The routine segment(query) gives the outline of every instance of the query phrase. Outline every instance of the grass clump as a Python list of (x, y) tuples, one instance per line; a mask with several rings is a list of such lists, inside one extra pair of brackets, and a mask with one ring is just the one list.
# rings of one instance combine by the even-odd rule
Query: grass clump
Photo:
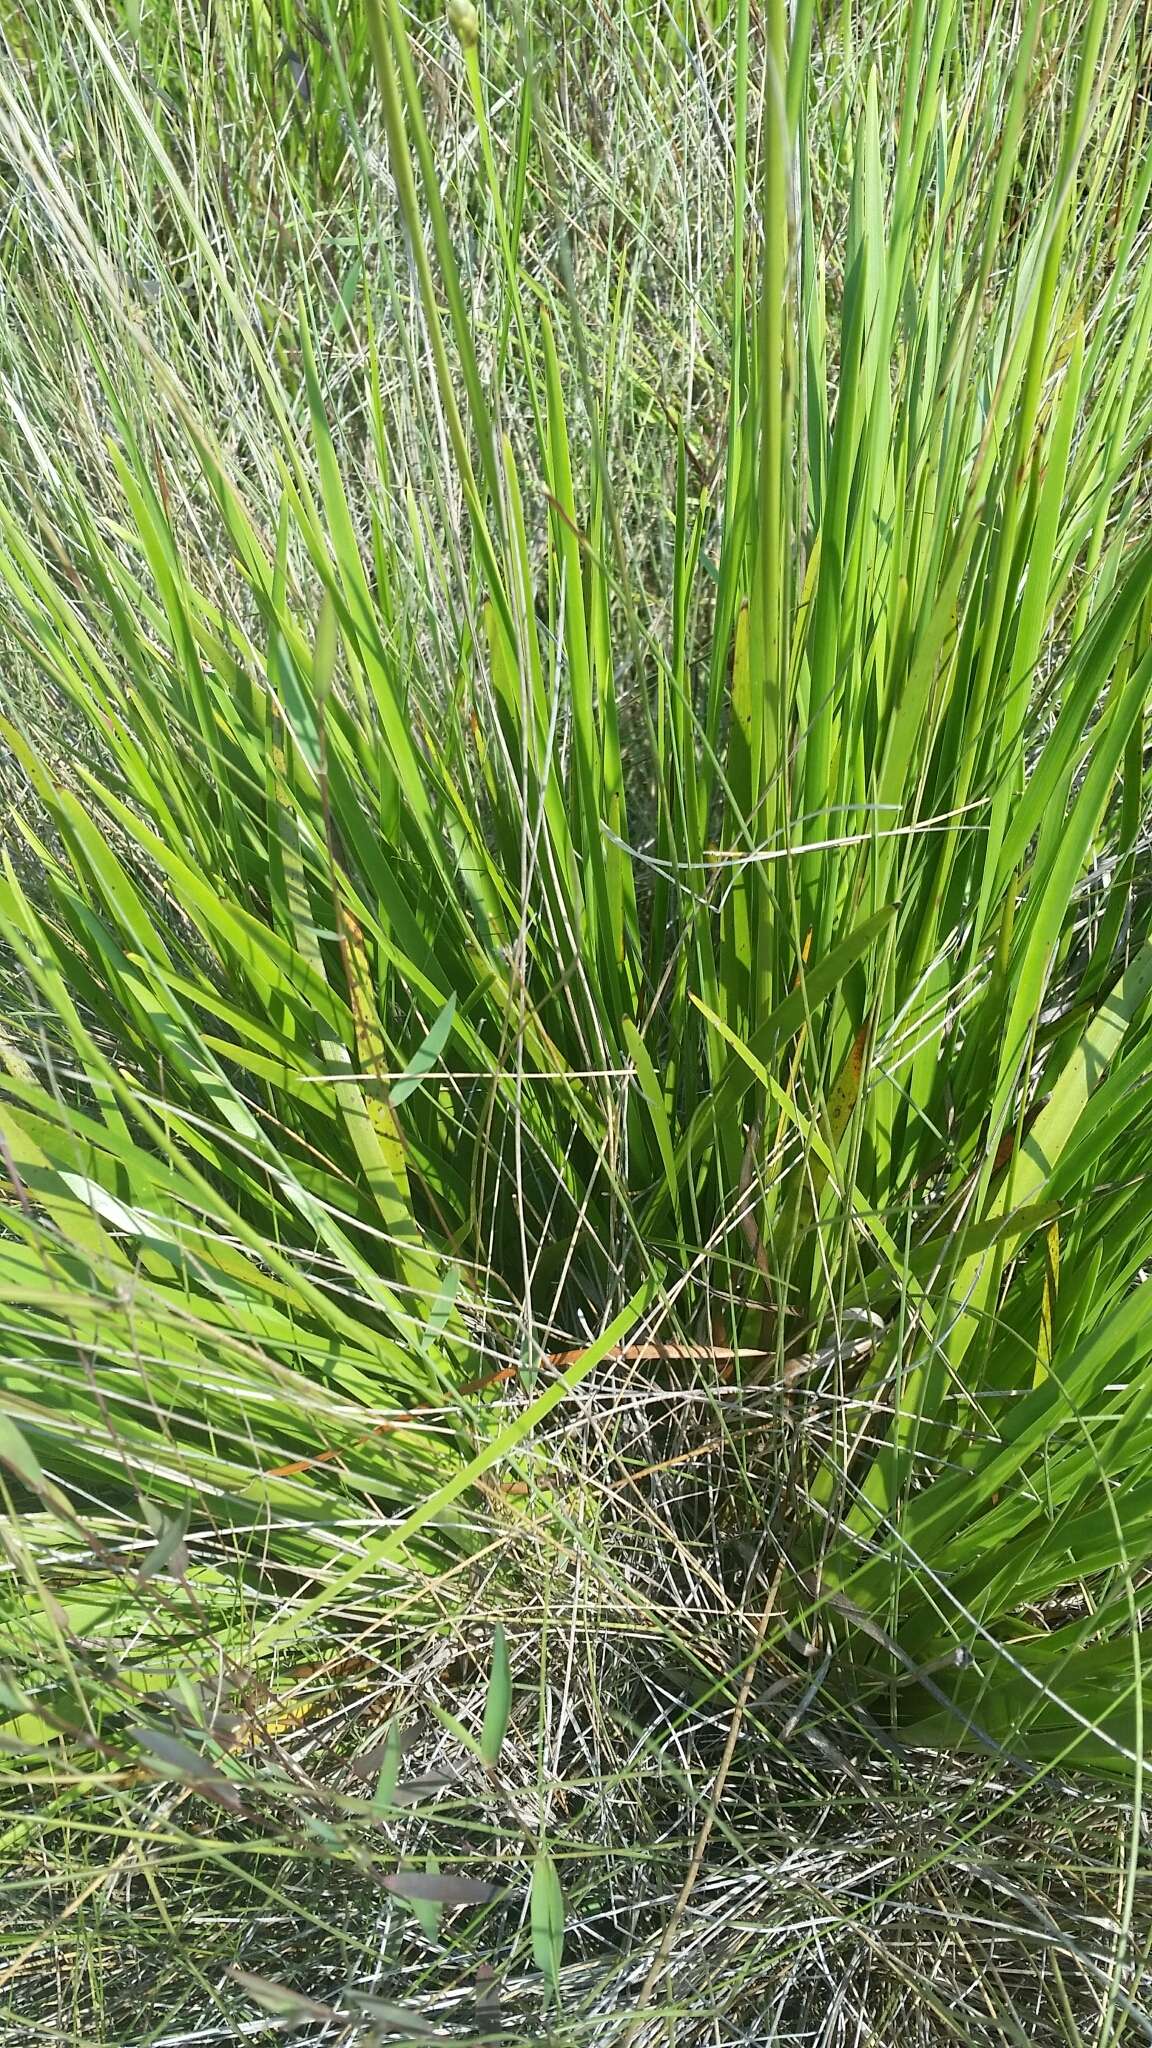
[[(494, 1971), (510, 2031), (556, 2007), (573, 2039), (666, 2040), (708, 2011), (716, 2039), (1117, 2039), (1139, 2023), (1145, 1971), (1141, 1823), (1150, 1356), (1148, 1125), (1152, 940), (1143, 870), (1152, 613), (1143, 522), (1152, 310), (1144, 18), (1135, 5), (902, 6), (892, 15), (624, 13), (607, 45), (591, 15), (492, 23), (457, 5), (446, 38), (377, 0), (362, 15), (160, 22), (84, 6), (54, 62), (50, 9), (10, 25), (2, 146), (33, 205), (7, 253), (9, 470), (0, 509), (4, 636), (22, 690), (2, 726), (13, 798), (0, 899), (9, 1018), (0, 1046), (8, 1577), (4, 1692), (14, 1772), (16, 1937), (0, 1974), (39, 2039), (47, 1961), (66, 1971), (56, 2036), (114, 2039), (133, 1998), (129, 1900), (146, 1893), (150, 2041), (194, 2009), (325, 2030), (490, 2031)], [(697, 116), (717, 177), (693, 186), (684, 129)]]

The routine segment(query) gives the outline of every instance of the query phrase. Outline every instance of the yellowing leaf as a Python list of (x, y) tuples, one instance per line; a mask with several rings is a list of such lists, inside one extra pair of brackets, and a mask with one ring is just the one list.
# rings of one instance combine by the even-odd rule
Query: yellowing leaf
[[(853, 1113), (860, 1093), (872, 1023), (870, 1018), (857, 1034), (839, 1075), (827, 1099), (826, 1110), (826, 1124), (833, 1154), (837, 1150)], [(817, 1202), (828, 1177), (828, 1168), (818, 1158), (812, 1165), (811, 1181), (813, 1200)]]

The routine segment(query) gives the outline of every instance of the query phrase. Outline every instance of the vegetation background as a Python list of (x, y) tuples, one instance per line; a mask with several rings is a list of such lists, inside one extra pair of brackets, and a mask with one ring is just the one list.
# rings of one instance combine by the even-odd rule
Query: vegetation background
[(771, 0), (404, 10), (396, 0), (1, 1), (0, 1331), (3, 1546), (0, 1618), (0, 2013), (12, 2043), (161, 2044), (249, 2039), (785, 2043), (1115, 2043), (1152, 2034), (1143, 1703), (1152, 1504), (1152, 946), (1148, 876), (1151, 25), (1146, 0)]

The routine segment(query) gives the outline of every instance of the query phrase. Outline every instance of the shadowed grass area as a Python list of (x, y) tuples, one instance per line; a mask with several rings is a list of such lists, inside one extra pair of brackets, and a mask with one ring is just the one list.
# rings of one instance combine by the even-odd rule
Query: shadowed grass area
[(1151, 294), (1145, 14), (1125, 4), (730, 10), (409, 19), (395, 0), (307, 15), (201, 7), (166, 17), (85, 1), (6, 16), (0, 143), (7, 179), (0, 625), (6, 656), (0, 1163), (7, 1572), (1, 1621), (11, 1915), (0, 1986), (28, 2040), (225, 2039), (255, 2013), (316, 2040), (401, 2034), (611, 2040), (1120, 2040), (1142, 2025), (1148, 1921), (1142, 1869), (1144, 1590), (1152, 1538), (1146, 717), (1152, 657), (1146, 482)]

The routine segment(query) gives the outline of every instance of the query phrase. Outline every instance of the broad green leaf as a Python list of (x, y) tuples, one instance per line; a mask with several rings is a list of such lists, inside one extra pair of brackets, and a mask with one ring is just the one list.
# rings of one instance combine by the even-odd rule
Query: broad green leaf
[(153, 1577), (165, 1572), (178, 1579), (184, 1577), (189, 1563), (184, 1541), (191, 1523), (192, 1511), (189, 1506), (168, 1518), (150, 1502), (143, 1502), (143, 1510), (157, 1540), (138, 1568), (138, 1582), (144, 1584)]
[(36, 1492), (44, 1485), (45, 1476), (31, 1445), (9, 1417), (0, 1414), (0, 1461), (7, 1465), (24, 1484)]
[(669, 1195), (680, 1226), (680, 1193), (677, 1176), (677, 1167), (671, 1126), (663, 1092), (648, 1050), (634, 1023), (626, 1017), (622, 1023), (623, 1040), (635, 1069), (640, 1091), (652, 1125)]
[(393, 1107), (397, 1107), (419, 1088), (435, 1068), (452, 1030), (456, 1008), (455, 994), (451, 994), (430, 1027), (423, 1041), (402, 1075), (390, 1084), (389, 1095)]
[(498, 1764), (510, 1716), (512, 1701), (512, 1683), (506, 1633), (502, 1624), (497, 1623), (493, 1635), (489, 1681), (480, 1744), (482, 1760), (489, 1769), (495, 1769)]
[(378, 1812), (386, 1814), (392, 1810), (403, 1757), (403, 1741), (399, 1721), (393, 1720), (389, 1725), (384, 1741), (382, 1756), (371, 1803)]
[(565, 1933), (565, 1902), (560, 1878), (552, 1855), (541, 1846), (533, 1861), (529, 1912), (533, 1959), (537, 1968), (543, 1975), (552, 1998), (558, 2002), (560, 1997), (560, 1974), (563, 1961)]
[(232, 1965), (227, 1972), (230, 1980), (263, 2010), (276, 2018), (301, 2026), (311, 2022), (342, 2024), (341, 2015), (333, 2009), (279, 1982), (265, 1978)]
[(466, 1904), (484, 1904), (494, 1896), (494, 1888), (490, 1883), (455, 1872), (446, 1872), (430, 1866), (424, 1871), (404, 1870), (384, 1878), (384, 1887), (409, 1901), (432, 1902), (440, 1906), (452, 1906)]
[(443, 2040), (448, 2038), (430, 2022), (407, 2006), (403, 2006), (357, 1991), (354, 1995), (356, 2010), (383, 2035), (395, 2035), (416, 2040)]

